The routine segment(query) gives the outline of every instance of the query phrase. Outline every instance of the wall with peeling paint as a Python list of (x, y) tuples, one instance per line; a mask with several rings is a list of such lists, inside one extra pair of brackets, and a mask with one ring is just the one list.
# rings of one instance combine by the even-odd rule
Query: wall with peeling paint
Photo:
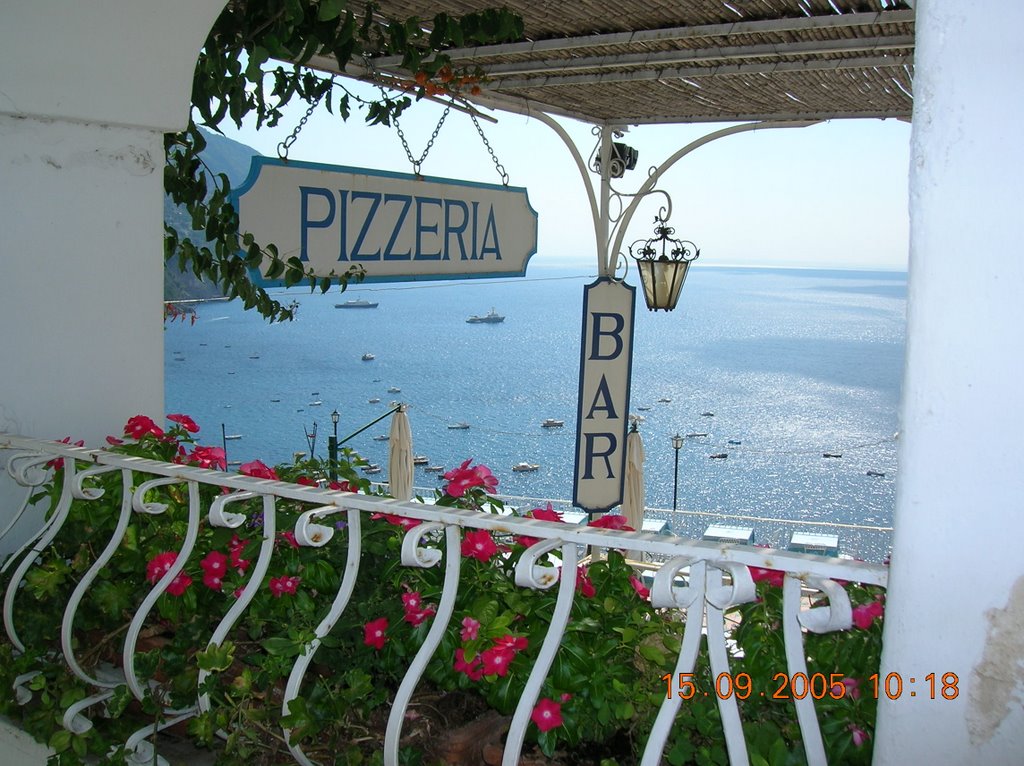
[[(1024, 72), (1024, 48), (1020, 43), (1024, 5), (990, 0), (966, 5), (955, 0), (918, 1), (917, 12), (910, 209), (911, 234), (906, 371), (903, 393), (899, 476), (892, 570), (886, 615), (883, 673), (900, 673), (905, 684), (901, 697), (880, 702), (875, 754), (879, 764), (1020, 764), (1024, 758), (1024, 484), (1020, 449), (1024, 426), (1024, 215), (1024, 143), (1019, 139), (1024, 109), (1017, 82)], [(952, 700), (930, 697), (926, 674), (956, 673), (958, 695)]]

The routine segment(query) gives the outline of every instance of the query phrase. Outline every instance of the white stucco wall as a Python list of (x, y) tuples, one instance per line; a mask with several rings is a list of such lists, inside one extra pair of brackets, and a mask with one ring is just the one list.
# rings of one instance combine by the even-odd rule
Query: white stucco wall
[[(884, 764), (1020, 764), (1024, 759), (1024, 475), (1019, 445), (1024, 426), (1024, 147), (1020, 137), (1024, 108), (1019, 82), (1024, 73), (1024, 5), (996, 0), (966, 4), (954, 0), (917, 2), (917, 37), (910, 204), (911, 222), (910, 290), (895, 540), (886, 617), (883, 671), (901, 673), (905, 690), (901, 699), (881, 701), (874, 762)], [(929, 700), (926, 673), (958, 675), (958, 698)]]
[[(187, 125), (192, 73), (200, 47), (225, 1), (191, 0), (169, 3), (152, 0), (108, 0), (102, 4), (39, 0), (0, 0), (0, 379), (0, 430), (47, 438), (73, 437), (96, 445), (136, 412), (163, 415), (162, 230), (162, 134)], [(12, 499), (0, 485), (0, 530), (10, 516)], [(9, 550), (15, 541), (0, 543), (0, 553)]]

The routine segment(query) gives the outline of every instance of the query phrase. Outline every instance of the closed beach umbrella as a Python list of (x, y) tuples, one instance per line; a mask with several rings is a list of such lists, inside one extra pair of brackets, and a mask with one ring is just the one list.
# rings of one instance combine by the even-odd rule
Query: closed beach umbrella
[(412, 442), (410, 424), (403, 404), (393, 416), (390, 430), (389, 445), (389, 487), (391, 496), (398, 500), (409, 501), (412, 496), (413, 474), (414, 470), (413, 465)]
[(642, 530), (645, 505), (645, 498), (643, 467), (645, 456), (643, 444), (635, 422), (627, 438), (624, 500), (620, 508), (629, 526), (638, 531)]

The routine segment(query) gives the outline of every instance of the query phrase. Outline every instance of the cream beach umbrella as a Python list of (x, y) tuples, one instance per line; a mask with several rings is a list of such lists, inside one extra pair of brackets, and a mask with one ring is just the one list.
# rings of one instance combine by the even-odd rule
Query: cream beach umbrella
[(401, 405), (392, 418), (389, 440), (389, 462), (388, 469), (389, 489), (391, 496), (398, 500), (407, 501), (412, 498), (413, 472), (414, 474), (411, 430), (405, 405)]
[[(638, 531), (642, 531), (645, 506), (645, 498), (643, 466), (645, 458), (645, 453), (641, 438), (635, 421), (627, 438), (624, 499), (621, 508), (622, 514), (626, 517), (628, 525)], [(634, 551), (630, 558), (637, 558)]]

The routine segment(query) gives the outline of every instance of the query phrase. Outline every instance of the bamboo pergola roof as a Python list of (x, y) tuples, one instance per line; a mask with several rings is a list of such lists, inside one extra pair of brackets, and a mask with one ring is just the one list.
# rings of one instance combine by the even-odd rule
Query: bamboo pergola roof
[[(540, 111), (606, 125), (887, 117), (909, 119), (911, 115), (915, 15), (910, 3), (899, 0), (569, 0), (507, 0), (502, 5), (523, 17), (526, 41), (447, 51), (457, 66), (479, 66), (487, 74), (481, 92), (485, 102), (515, 111)], [(379, 11), (389, 18), (421, 17), (426, 25), (440, 10), (456, 17), (497, 5), (493, 0), (379, 0)], [(375, 75), (406, 77), (395, 58), (378, 58), (369, 65)], [(314, 65), (330, 68), (323, 60)]]

